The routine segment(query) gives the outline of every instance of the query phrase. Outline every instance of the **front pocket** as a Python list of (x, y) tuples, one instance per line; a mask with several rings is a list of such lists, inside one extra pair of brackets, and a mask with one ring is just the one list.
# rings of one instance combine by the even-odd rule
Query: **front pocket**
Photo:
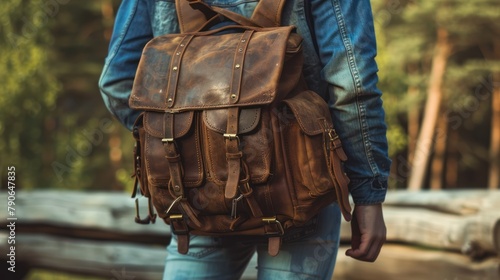
[(166, 137), (166, 131), (170, 122), (168, 118), (173, 117), (174, 128), (173, 126), (174, 135), (173, 140), (176, 146), (177, 153), (180, 155), (182, 168), (182, 180), (185, 187), (196, 187), (200, 186), (203, 180), (202, 158), (199, 137), (199, 131), (196, 129), (197, 123), (194, 112), (179, 113), (175, 114), (151, 112), (146, 112), (144, 115), (144, 126), (146, 134), (144, 144), (144, 148), (145, 164), (148, 175), (149, 183), (154, 186), (167, 188), (170, 180), (169, 162), (166, 157), (167, 156), (162, 139)]
[[(251, 183), (257, 184), (266, 182), (270, 176), (272, 143), (272, 137), (269, 118), (265, 111), (258, 108), (252, 109), (241, 109), (239, 120), (238, 138), (231, 141), (239, 141), (239, 148), (242, 153), (242, 161), (247, 165)], [(204, 156), (206, 160), (207, 178), (211, 178), (216, 183), (222, 185), (227, 181), (228, 175), (228, 162), (226, 158), (226, 139), (223, 134), (226, 132), (227, 120), (228, 116), (227, 109), (218, 109), (216, 110), (207, 110), (203, 112), (201, 125), (204, 144)]]

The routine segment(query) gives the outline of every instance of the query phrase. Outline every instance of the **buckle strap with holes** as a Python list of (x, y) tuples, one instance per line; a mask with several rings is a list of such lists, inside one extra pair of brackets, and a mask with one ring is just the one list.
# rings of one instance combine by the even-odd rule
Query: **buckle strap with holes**
[(232, 77), (230, 88), (230, 100), (229, 100), (231, 104), (235, 104), (238, 102), (241, 90), (241, 85), (243, 73), (243, 69), (246, 51), (251, 37), (254, 32), (253, 30), (246, 30), (241, 36), (238, 44), (236, 50), (233, 62)]
[(241, 170), (241, 160), (243, 155), (239, 148), (240, 141), (237, 135), (238, 131), (239, 119), (239, 107), (233, 107), (226, 110), (228, 111), (226, 133), (224, 134), (225, 138), (226, 153), (226, 157), (228, 168), (228, 173), (225, 190), (225, 197), (229, 199), (233, 199), (237, 195), (237, 191), (240, 178)]
[(245, 161), (243, 161), (243, 169), (246, 175), (244, 179), (240, 181), (240, 187), (239, 189), (241, 193), (245, 199), (251, 211), (253, 216), (258, 218), (263, 216), (263, 213), (254, 195), (253, 190), (250, 185), (249, 182), (250, 179), (248, 167)]
[(261, 220), (265, 223), (264, 227), (267, 235), (269, 236), (268, 241), (268, 253), (270, 256), (274, 256), (278, 255), (280, 249), (281, 243), (281, 237), (282, 237), (284, 233), (284, 229), (281, 224), (279, 220), (276, 219), (276, 217), (266, 217)]
[(166, 98), (167, 108), (173, 108), (175, 101), (175, 96), (177, 91), (179, 78), (180, 75), (182, 58), (188, 45), (194, 37), (193, 35), (186, 35), (180, 42), (171, 58), (169, 66), (171, 67), (169, 70), (168, 82)]
[(324, 135), (325, 143), (324, 147), (325, 149), (325, 153), (329, 160), (329, 165), (328, 171), (333, 184), (334, 184), (337, 199), (343, 216), (346, 221), (350, 221), (352, 219), (351, 208), (349, 201), (349, 194), (348, 185), (350, 181), (346, 174), (343, 170), (342, 161), (346, 161), (347, 157), (342, 147), (341, 141), (334, 128), (328, 126), (326, 120), (324, 120), (323, 126), (325, 137)]
[(168, 166), (170, 177), (169, 190), (174, 197), (184, 197), (184, 191), (182, 179), (183, 175), (183, 169), (182, 165), (181, 156), (178, 152), (176, 143), (174, 137), (174, 125), (175, 113), (164, 113), (164, 138), (161, 140), (165, 150)]
[(181, 254), (187, 254), (189, 247), (189, 229), (185, 220), (182, 214), (173, 214), (169, 216), (170, 220), (171, 232), (176, 235), (177, 235), (178, 247), (178, 252)]

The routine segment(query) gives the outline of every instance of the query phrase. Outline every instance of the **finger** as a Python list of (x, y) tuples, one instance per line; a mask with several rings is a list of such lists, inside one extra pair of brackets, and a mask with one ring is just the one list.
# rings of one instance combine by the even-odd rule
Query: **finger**
[(362, 257), (364, 262), (365, 261), (370, 262), (374, 262), (378, 257), (381, 251), (381, 249), (386, 240), (385, 235), (374, 238), (374, 239), (371, 245), (368, 249), (368, 251), (366, 255)]
[(370, 257), (371, 257), (372, 261), (375, 261), (378, 257), (384, 244), (385, 244), (386, 238), (385, 233), (383, 236), (379, 238), (376, 244), (378, 245), (372, 247), (373, 251)]
[(346, 255), (347, 255), (356, 259), (364, 261), (370, 253), (370, 249), (371, 249), (373, 243), (373, 239), (369, 237), (363, 236), (360, 243), (358, 248), (353, 248), (346, 251)]

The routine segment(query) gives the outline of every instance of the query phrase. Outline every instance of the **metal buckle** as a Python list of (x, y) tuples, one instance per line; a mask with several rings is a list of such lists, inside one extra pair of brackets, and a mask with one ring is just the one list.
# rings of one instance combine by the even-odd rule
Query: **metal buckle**
[(174, 143), (174, 138), (162, 138), (162, 140), (161, 140), (163, 144), (170, 143)]
[[(183, 218), (183, 215), (181, 214), (173, 214), (169, 216), (170, 220), (171, 232), (177, 235), (185, 235), (189, 233), (189, 230), (187, 225)], [(174, 223), (180, 223), (183, 225), (184, 229), (176, 229), (176, 226), (174, 226)]]
[(328, 135), (330, 139), (331, 142), (332, 140), (332, 142), (338, 139), (339, 137), (335, 130), (336, 129), (328, 129)]
[[(176, 205), (182, 198), (182, 196), (180, 196), (176, 198), (171, 204), (165, 212), (166, 214), (170, 214), (169, 213), (175, 204)], [(172, 216), (174, 216), (173, 214)]]
[[(277, 217), (270, 217), (268, 218), (262, 218), (262, 221), (265, 223), (272, 224), (276, 224), (278, 228), (279, 232), (279, 235), (283, 235), (284, 234), (284, 230), (280, 221), (275, 218)], [(275, 233), (270, 233), (270, 235), (278, 235)]]
[(230, 134), (224, 133), (223, 136), (229, 140), (238, 140), (239, 142), (239, 138), (237, 134)]
[(135, 222), (139, 224), (146, 224), (155, 223), (156, 218), (156, 214), (153, 214), (153, 211), (151, 203), (148, 197), (148, 206), (149, 212), (147, 217), (143, 219), (140, 218), (139, 209), (139, 200), (137, 197), (135, 200), (135, 205), (136, 213)]
[(172, 220), (180, 220), (178, 219), (182, 220), (183, 219), (183, 215), (181, 214), (173, 214), (168, 217)]

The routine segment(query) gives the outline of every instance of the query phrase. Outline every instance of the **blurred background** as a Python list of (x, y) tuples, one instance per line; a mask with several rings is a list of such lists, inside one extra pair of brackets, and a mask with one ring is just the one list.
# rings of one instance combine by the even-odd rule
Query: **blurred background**
[[(500, 188), (500, 4), (497, 0), (372, 0), (373, 10), (378, 41), (379, 86), (384, 93), (384, 104), (387, 115), (390, 155), (393, 161), (390, 183), (390, 190), (495, 190)], [(0, 14), (0, 168), (2, 193), (7, 190), (8, 166), (16, 166), (16, 191), (103, 191), (130, 192), (133, 184), (131, 177), (133, 140), (131, 134), (110, 115), (103, 104), (97, 85), (112, 31), (114, 19), (120, 0), (3, 0)]]

